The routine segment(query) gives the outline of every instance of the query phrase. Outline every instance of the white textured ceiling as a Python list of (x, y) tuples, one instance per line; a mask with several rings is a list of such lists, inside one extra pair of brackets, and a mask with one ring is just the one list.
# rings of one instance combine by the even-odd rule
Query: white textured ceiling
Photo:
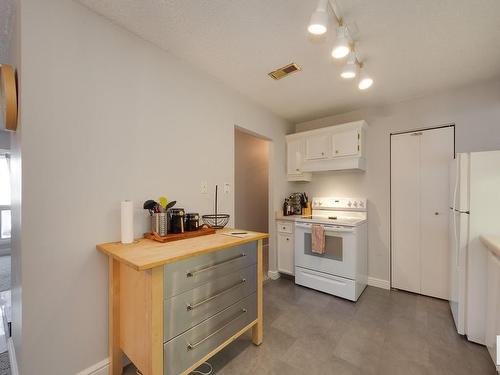
[[(207, 72), (288, 120), (297, 122), (367, 106), (395, 102), (478, 81), (500, 76), (500, 0), (338, 0), (339, 7), (348, 23), (354, 23), (358, 30), (359, 51), (376, 83), (367, 92), (360, 92), (355, 82), (342, 80), (339, 76), (341, 64), (329, 57), (334, 38), (330, 31), (326, 37), (313, 40), (306, 31), (310, 16), (318, 0), (78, 0), (90, 8), (193, 65)], [(302, 66), (303, 71), (279, 81), (268, 78), (267, 73), (292, 61)]]

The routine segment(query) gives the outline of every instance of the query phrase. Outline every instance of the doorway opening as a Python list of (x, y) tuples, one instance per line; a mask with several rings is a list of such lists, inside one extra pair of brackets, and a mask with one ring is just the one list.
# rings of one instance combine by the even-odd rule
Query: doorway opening
[[(241, 128), (235, 127), (234, 141), (235, 151), (235, 156), (234, 165), (235, 171), (234, 175), (235, 217), (235, 228), (268, 233), (269, 231), (269, 166), (270, 140)], [(263, 267), (264, 277), (267, 277), (269, 266), (269, 243), (266, 238), (263, 242)]]

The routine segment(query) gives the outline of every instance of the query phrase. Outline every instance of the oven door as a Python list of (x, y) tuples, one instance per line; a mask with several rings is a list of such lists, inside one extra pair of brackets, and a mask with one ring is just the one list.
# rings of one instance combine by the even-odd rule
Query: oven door
[(325, 254), (319, 254), (313, 253), (311, 249), (311, 233), (312, 223), (296, 223), (295, 250), (295, 258), (296, 266), (318, 271), (351, 279), (356, 279), (356, 251), (357, 247), (356, 240), (356, 228), (331, 225), (323, 225), (325, 232)]

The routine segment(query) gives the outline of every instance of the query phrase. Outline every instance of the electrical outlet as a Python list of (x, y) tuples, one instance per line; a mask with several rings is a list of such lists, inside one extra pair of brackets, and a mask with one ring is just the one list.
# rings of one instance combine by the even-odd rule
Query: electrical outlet
[(208, 194), (208, 185), (207, 181), (202, 181), (201, 184), (201, 193), (204, 194)]
[(230, 194), (230, 184), (228, 183), (224, 183), (224, 193), (228, 194), (229, 192)]

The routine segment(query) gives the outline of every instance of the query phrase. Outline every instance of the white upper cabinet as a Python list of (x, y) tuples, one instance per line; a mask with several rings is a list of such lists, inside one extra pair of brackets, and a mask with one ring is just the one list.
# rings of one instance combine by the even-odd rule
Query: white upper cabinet
[(330, 155), (331, 146), (330, 143), (330, 138), (328, 134), (318, 134), (316, 135), (312, 135), (305, 138), (306, 146), (306, 150), (305, 159), (308, 160), (327, 159)]
[(360, 133), (358, 129), (353, 129), (351, 130), (343, 131), (332, 135), (332, 148), (334, 157), (353, 156), (357, 155), (360, 151)]
[[(310, 181), (311, 177), (311, 172), (324, 171), (347, 170), (365, 170), (366, 162), (364, 153), (365, 135), (367, 125), (365, 121), (358, 121), (350, 123), (328, 127), (310, 131), (292, 134), (287, 136), (287, 172), (289, 181)], [(302, 178), (307, 175), (307, 179)]]
[(302, 146), (304, 142), (301, 140), (294, 140), (287, 142), (287, 174), (300, 174), (302, 161), (303, 148)]
[(305, 146), (305, 139), (292, 139), (287, 141), (287, 175), (289, 181), (311, 181), (311, 173), (303, 173), (302, 169), (302, 165), (304, 156)]

